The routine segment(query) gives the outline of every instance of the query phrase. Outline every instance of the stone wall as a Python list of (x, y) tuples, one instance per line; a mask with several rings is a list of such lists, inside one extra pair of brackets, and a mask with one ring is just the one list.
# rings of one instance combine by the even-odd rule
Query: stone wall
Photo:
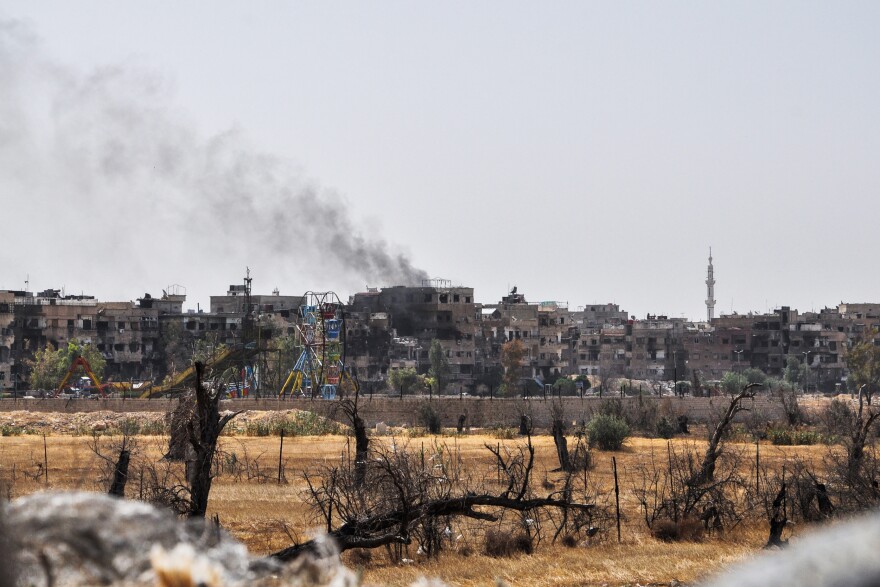
[[(693, 422), (703, 422), (728, 405), (725, 397), (705, 398), (633, 398), (615, 399), (590, 397), (546, 400), (455, 398), (432, 399), (418, 398), (393, 399), (384, 397), (371, 399), (362, 397), (360, 407), (361, 414), (369, 427), (381, 422), (394, 426), (420, 426), (420, 414), (424, 405), (429, 404), (440, 415), (442, 427), (454, 427), (462, 414), (466, 416), (468, 425), (474, 427), (518, 427), (521, 415), (528, 415), (536, 427), (545, 428), (551, 426), (551, 410), (553, 405), (560, 405), (567, 421), (588, 420), (592, 414), (600, 409), (603, 402), (620, 401), (626, 410), (655, 409), (660, 413), (674, 416), (687, 415)], [(145, 400), (131, 399), (68, 400), (51, 398), (47, 399), (12, 400), (8, 399), (0, 400), (0, 411), (25, 410), (41, 412), (80, 412), (113, 411), (118, 412), (169, 411), (178, 400), (168, 399)], [(319, 400), (236, 399), (223, 401), (220, 408), (224, 410), (273, 410), (302, 409), (340, 420), (344, 417), (336, 409), (338, 402)], [(781, 403), (775, 398), (761, 396), (745, 404), (764, 417), (778, 420), (785, 419)]]

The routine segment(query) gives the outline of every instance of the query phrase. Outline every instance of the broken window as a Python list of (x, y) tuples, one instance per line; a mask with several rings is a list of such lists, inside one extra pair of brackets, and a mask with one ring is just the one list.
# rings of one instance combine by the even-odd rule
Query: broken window
[(445, 294), (439, 294), (439, 302), (444, 304), (447, 303), (448, 303), (448, 294), (443, 293)]
[(459, 303), (460, 299), (460, 295), (458, 294), (454, 294), (453, 298), (453, 302), (455, 303)]

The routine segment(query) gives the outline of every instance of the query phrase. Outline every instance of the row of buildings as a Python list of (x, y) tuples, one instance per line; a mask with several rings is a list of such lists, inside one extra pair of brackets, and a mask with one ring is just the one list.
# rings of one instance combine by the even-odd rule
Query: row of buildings
[[(409, 366), (425, 374), (430, 367), (429, 350), (434, 339), (440, 342), (451, 370), (450, 392), (480, 392), (499, 384), (502, 346), (511, 340), (521, 340), (525, 353), (522, 371), (523, 379), (550, 382), (561, 376), (588, 375), (595, 385), (622, 378), (650, 381), (691, 380), (695, 373), (700, 381), (719, 379), (723, 373), (753, 367), (780, 377), (790, 357), (808, 366), (808, 387), (830, 391), (847, 379), (844, 358), (847, 347), (873, 333), (880, 323), (880, 304), (845, 304), (805, 314), (785, 306), (767, 314), (711, 315), (701, 323), (654, 314), (638, 320), (612, 303), (571, 308), (557, 301), (530, 302), (515, 288), (495, 304), (476, 302), (473, 288), (456, 286), (443, 280), (432, 280), (419, 286), (400, 286), (372, 289), (352, 295), (343, 309), (343, 331), (346, 365), (374, 388), (386, 380), (390, 370)], [(231, 285), (225, 295), (211, 297), (209, 310), (185, 310), (186, 290), (172, 285), (156, 297), (147, 294), (133, 302), (101, 302), (90, 296), (67, 296), (56, 290), (38, 292), (0, 290), (0, 391), (28, 388), (28, 358), (48, 344), (57, 347), (73, 340), (94, 345), (106, 359), (105, 379), (120, 381), (160, 381), (169, 371), (190, 360), (195, 349), (219, 345), (249, 345), (259, 351), (253, 361), (264, 394), (279, 390), (297, 351), (280, 341), (294, 335), (304, 296), (252, 295), (249, 276), (242, 285)]]

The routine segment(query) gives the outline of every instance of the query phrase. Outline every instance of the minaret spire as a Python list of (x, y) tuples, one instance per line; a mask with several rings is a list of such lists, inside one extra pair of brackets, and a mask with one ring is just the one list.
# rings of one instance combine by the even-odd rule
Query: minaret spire
[(711, 322), (714, 317), (715, 298), (714, 297), (714, 288), (715, 282), (714, 275), (712, 251), (710, 245), (709, 254), (709, 260), (706, 283), (707, 287), (707, 297), (706, 301), (707, 311), (707, 321)]

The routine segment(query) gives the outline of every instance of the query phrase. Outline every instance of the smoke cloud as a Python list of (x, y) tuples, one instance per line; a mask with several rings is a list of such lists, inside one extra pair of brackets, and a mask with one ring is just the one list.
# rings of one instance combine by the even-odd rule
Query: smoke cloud
[[(3, 192), (3, 225), (8, 238), (21, 243), (15, 258), (2, 263), (24, 269), (23, 257), (42, 268), (75, 263), (88, 267), (95, 286), (103, 279), (134, 279), (156, 285), (167, 283), (177, 275), (202, 277), (222, 271), (221, 283), (240, 276), (245, 263), (273, 272), (304, 290), (327, 283), (392, 285), (418, 284), (428, 276), (405, 256), (353, 220), (342, 198), (304, 178), (292, 163), (253, 148), (242, 131), (234, 129), (210, 137), (201, 136), (194, 122), (174, 106), (168, 81), (155, 73), (131, 66), (108, 66), (84, 73), (45, 57), (32, 30), (17, 21), (0, 21), (0, 188)], [(262, 284), (275, 282), (273, 276), (262, 275)]]

